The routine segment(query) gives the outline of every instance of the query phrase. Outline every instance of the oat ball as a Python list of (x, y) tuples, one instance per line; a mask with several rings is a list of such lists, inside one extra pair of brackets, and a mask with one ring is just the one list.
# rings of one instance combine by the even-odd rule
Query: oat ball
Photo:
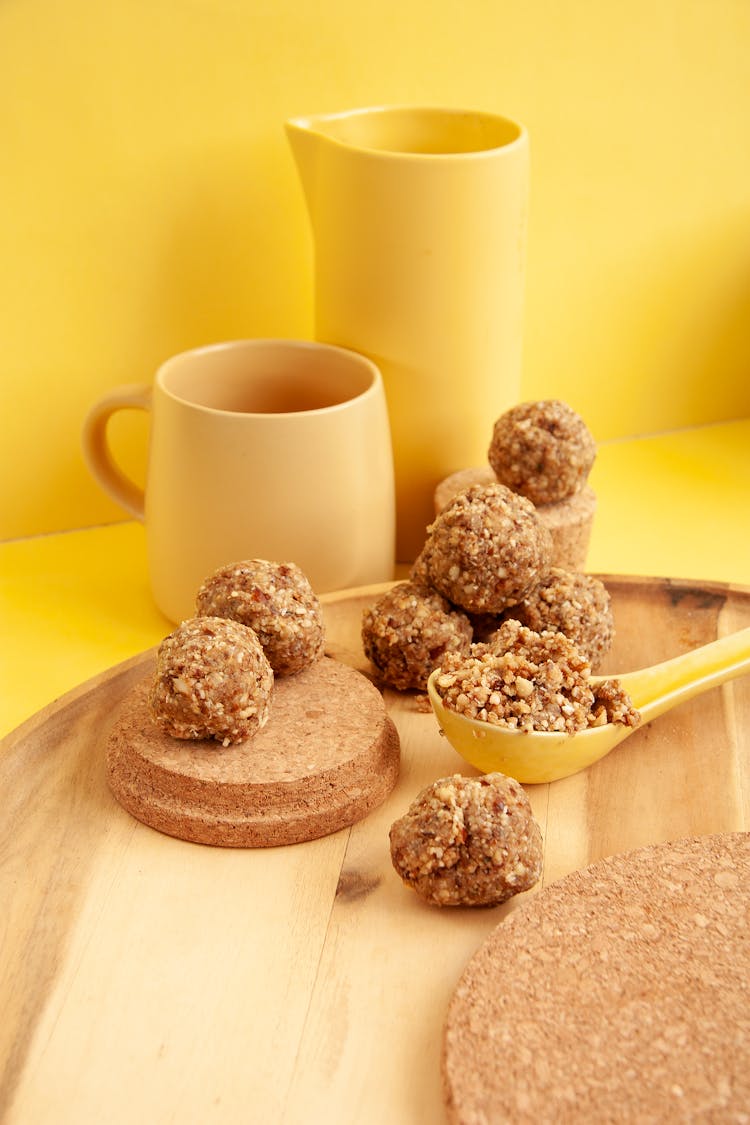
[(377, 670), (383, 682), (399, 690), (416, 689), (425, 691), (428, 676), (447, 652), (468, 653), (472, 638), (472, 630), (468, 618), (435, 591), (406, 581), (394, 586), (363, 612), (361, 634), (365, 654)]
[(561, 632), (579, 648), (594, 669), (598, 667), (611, 647), (614, 636), (614, 623), (609, 593), (602, 581), (591, 575), (553, 567), (529, 594), (520, 603), (506, 610), (506, 617), (515, 619), (535, 632), (552, 631)]
[(156, 669), (149, 697), (149, 707), (156, 724), (166, 733), (178, 739), (214, 739), (226, 746), (252, 737), (267, 722), (274, 679), (272, 669), (253, 630), (237, 622), (224, 618), (207, 616), (186, 620), (162, 641), (157, 652)]
[(550, 566), (552, 547), (551, 538), (531, 502), (499, 483), (472, 486), (458, 494), (427, 529), (427, 539), (412, 572), (425, 574), (428, 583), (452, 603), (470, 614), (495, 614), (518, 602), (533, 588)]
[(431, 588), (431, 582), (426, 563), (426, 554), (424, 546), (409, 570), (409, 580), (417, 586)]
[(541, 831), (533, 817), (527, 796), (518, 782), (500, 773), (493, 773), (471, 779), (458, 775), (438, 780), (420, 792), (404, 816), (393, 824), (390, 831), (390, 847), (393, 866), (406, 885), (412, 887), (426, 902), (439, 906), (494, 906), (535, 885), (541, 875), (543, 860)]
[(636, 727), (641, 719), (619, 681), (612, 679), (596, 683), (591, 680), (589, 662), (576, 646), (560, 632), (544, 631), (538, 633), (512, 619), (506, 621), (488, 642), (473, 645), (469, 657), (446, 655), (441, 662), (441, 670), (434, 685), (445, 707), (470, 718), (515, 729), (571, 733), (610, 722)]
[(197, 594), (196, 613), (200, 616), (217, 616), (230, 618), (252, 628), (256, 633), (275, 675), (286, 676), (300, 671), (322, 655), (324, 643), (324, 627), (320, 603), (303, 571), (295, 563), (278, 563), (254, 558), (223, 567), (204, 581)]
[(500, 481), (538, 505), (554, 503), (574, 495), (584, 487), (596, 456), (596, 443), (581, 417), (566, 404), (558, 400), (544, 400), (519, 404), (501, 415), (495, 423), (488, 453), (489, 464)]

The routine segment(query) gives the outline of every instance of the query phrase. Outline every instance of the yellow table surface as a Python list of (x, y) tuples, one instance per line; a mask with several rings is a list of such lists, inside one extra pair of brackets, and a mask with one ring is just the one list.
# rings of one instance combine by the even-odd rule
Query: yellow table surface
[[(109, 667), (156, 644), (172, 627), (152, 603), (148, 587), (145, 534), (139, 523), (124, 523), (0, 544), (0, 735), (5, 734), (58, 696)], [(719, 580), (750, 586), (750, 420), (740, 420), (696, 429), (601, 445), (590, 481), (599, 501), (587, 567), (592, 572)]]

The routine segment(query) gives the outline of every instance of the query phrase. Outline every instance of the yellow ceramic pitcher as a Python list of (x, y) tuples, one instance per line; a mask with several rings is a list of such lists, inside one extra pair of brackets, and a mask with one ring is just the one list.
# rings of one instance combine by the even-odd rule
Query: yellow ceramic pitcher
[(303, 185), (313, 232), (316, 337), (367, 354), (383, 373), (393, 436), (397, 503), (397, 554), (400, 561), (412, 561), (424, 543), (425, 529), (433, 515), (433, 491), (441, 479), (456, 470), (484, 463), (495, 417), (519, 400), (528, 185), (528, 139), (524, 127), (506, 118), (487, 113), (435, 108), (383, 107), (291, 119), (285, 124)]

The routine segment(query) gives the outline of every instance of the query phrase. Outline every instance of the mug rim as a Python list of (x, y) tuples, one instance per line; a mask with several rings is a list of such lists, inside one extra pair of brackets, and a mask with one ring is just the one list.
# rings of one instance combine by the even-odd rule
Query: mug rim
[[(340, 345), (321, 341), (288, 337), (247, 337), (209, 343), (172, 354), (159, 365), (154, 380), (155, 384), (170, 399), (186, 407), (197, 411), (229, 417), (266, 419), (300, 417), (323, 414), (338, 411), (360, 400), (377, 393), (382, 383), (382, 374), (377, 364), (366, 355)], [(198, 402), (169, 386), (167, 381), (172, 369), (192, 359), (209, 358), (216, 353), (241, 350), (251, 352), (260, 351), (266, 348), (273, 348), (277, 356), (284, 351), (294, 354), (314, 353), (318, 355), (335, 354), (342, 357), (369, 374), (369, 382), (365, 387), (341, 400), (328, 405), (289, 411), (268, 411), (234, 410)]]

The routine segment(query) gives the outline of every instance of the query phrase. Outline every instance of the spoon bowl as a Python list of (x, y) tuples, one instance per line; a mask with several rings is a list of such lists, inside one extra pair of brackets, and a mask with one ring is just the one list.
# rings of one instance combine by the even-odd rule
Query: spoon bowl
[(501, 772), (524, 784), (545, 783), (561, 779), (581, 771), (605, 756), (627, 737), (658, 716), (702, 692), (750, 671), (750, 627), (640, 671), (591, 678), (595, 682), (602, 679), (618, 679), (642, 717), (639, 726), (611, 723), (572, 733), (520, 730), (461, 715), (445, 706), (437, 689), (438, 668), (429, 676), (427, 688), (432, 707), (441, 729), (452, 746), (465, 760), (482, 772)]

